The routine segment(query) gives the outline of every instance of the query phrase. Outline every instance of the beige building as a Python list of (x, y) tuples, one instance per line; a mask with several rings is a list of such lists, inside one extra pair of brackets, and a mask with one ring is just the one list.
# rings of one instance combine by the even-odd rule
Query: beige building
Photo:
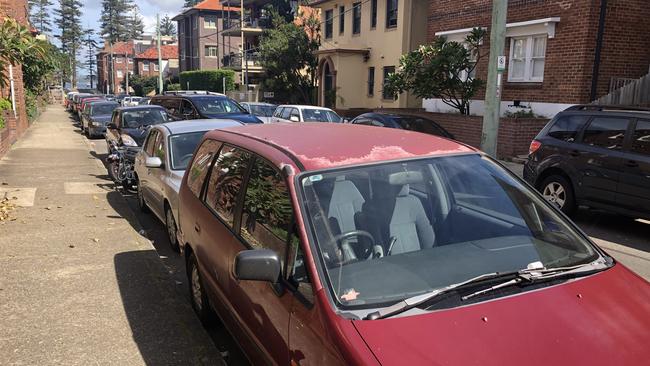
[(340, 109), (381, 107), (390, 108), (421, 107), (421, 100), (407, 93), (402, 94), (396, 99), (383, 93), (383, 83), (386, 76), (397, 68), (401, 55), (415, 49), (426, 41), (426, 32), (428, 1), (422, 0), (321, 0), (309, 5), (321, 9), (321, 46), (318, 52), (319, 62), (319, 104)]

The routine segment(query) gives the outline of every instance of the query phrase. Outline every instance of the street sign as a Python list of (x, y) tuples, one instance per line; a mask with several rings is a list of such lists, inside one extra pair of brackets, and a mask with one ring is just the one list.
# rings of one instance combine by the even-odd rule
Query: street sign
[(269, 99), (274, 98), (274, 92), (264, 92), (263, 95), (264, 98), (268, 98)]
[(497, 67), (497, 71), (502, 72), (506, 70), (506, 56), (498, 56)]

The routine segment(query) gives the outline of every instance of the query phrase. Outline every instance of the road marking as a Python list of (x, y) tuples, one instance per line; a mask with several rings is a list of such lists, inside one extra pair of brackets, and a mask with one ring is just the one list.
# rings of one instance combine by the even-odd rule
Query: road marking
[(101, 194), (113, 191), (113, 184), (111, 183), (79, 182), (64, 182), (64, 190), (65, 194)]
[(34, 202), (37, 188), (13, 187), (0, 187), (0, 199), (7, 198), (14, 204), (18, 206), (25, 207), (30, 207), (34, 206)]

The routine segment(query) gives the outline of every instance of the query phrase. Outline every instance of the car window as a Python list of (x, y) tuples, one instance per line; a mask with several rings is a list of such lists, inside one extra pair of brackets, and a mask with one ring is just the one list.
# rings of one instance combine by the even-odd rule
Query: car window
[(302, 110), (304, 122), (340, 122), (341, 118), (334, 112), (329, 110), (321, 109), (314, 109), (308, 108)]
[(148, 156), (153, 156), (153, 154), (156, 138), (159, 132), (155, 129), (151, 129), (147, 137), (147, 139), (144, 146), (145, 146), (145, 151)]
[(353, 124), (363, 125), (367, 125), (367, 126), (371, 125), (370, 122), (370, 120), (366, 118), (357, 118), (352, 121)]
[(298, 117), (296, 118), (300, 119), (300, 114), (298, 110), (299, 109), (293, 108), (291, 110), (290, 117)]
[(153, 108), (148, 108), (124, 111), (122, 118), (125, 128), (136, 128), (144, 126), (148, 126), (167, 122), (171, 120), (166, 111), (160, 108), (157, 107)]
[(579, 132), (583, 127), (589, 118), (589, 116), (581, 115), (570, 115), (559, 117), (552, 125), (548, 132), (548, 135), (553, 138), (568, 142), (574, 142)]
[(237, 200), (250, 157), (248, 153), (234, 147), (228, 145), (224, 145), (220, 152), (216, 161), (211, 170), (206, 193), (205, 202), (225, 223), (232, 227), (234, 220), (234, 212)]
[(298, 237), (293, 232), (292, 234), (289, 249), (289, 263), (287, 267), (287, 276), (290, 283), (295, 287), (297, 291), (307, 302), (312, 303), (314, 302), (314, 297), (313, 290), (309, 276), (303, 251), (299, 243)]
[(162, 162), (165, 162), (165, 144), (164, 137), (162, 133), (158, 132), (154, 143), (153, 156), (160, 158)]
[(180, 99), (172, 98), (168, 99), (164, 99), (157, 103), (165, 108), (173, 115), (178, 115), (179, 113)]
[(272, 116), (274, 111), (275, 111), (275, 106), (273, 105), (249, 105), (248, 107), (247, 105), (247, 110), (251, 113), (257, 116), (266, 117), (270, 117)]
[(276, 110), (274, 112), (274, 117), (279, 118), (281, 118), (282, 113), (284, 109), (283, 107), (278, 107), (280, 108), (276, 108)]
[(607, 117), (594, 117), (584, 133), (582, 142), (588, 145), (602, 147), (608, 149), (620, 149), (622, 146), (629, 121), (627, 118)]
[(121, 117), (121, 113), (116, 111), (113, 117), (113, 122), (118, 129), (122, 127)]
[(203, 183), (208, 172), (213, 157), (217, 152), (221, 144), (220, 142), (208, 139), (203, 142), (199, 148), (192, 162), (191, 168), (188, 170), (187, 184), (189, 188), (197, 198), (200, 196)]
[(280, 172), (271, 164), (260, 158), (256, 158), (251, 168), (250, 178), (247, 183), (242, 212), (241, 229), (241, 234), (244, 240), (254, 249), (272, 249), (281, 257), (283, 272), (287, 249), (287, 242), (289, 238), (289, 229), (292, 222), (293, 213), (288, 189)]
[(247, 111), (237, 103), (229, 98), (225, 97), (215, 96), (204, 96), (192, 98), (193, 103), (200, 113), (209, 115), (214, 114), (241, 113)]
[(281, 118), (287, 120), (289, 120), (291, 112), (293, 108), (285, 107), (282, 112)]
[(631, 151), (633, 152), (650, 156), (650, 120), (637, 120), (636, 127), (633, 136), (631, 144)]
[(107, 115), (112, 113), (114, 109), (118, 106), (115, 104), (101, 104), (97, 105), (91, 105), (90, 113), (92, 116), (101, 115)]
[(194, 115), (194, 108), (191, 103), (187, 100), (183, 100), (182, 103), (181, 109), (181, 113), (183, 116), (187, 116), (190, 117)]
[(423, 118), (413, 117), (395, 117), (394, 120), (402, 129), (418, 132), (440, 136), (446, 137), (447, 133), (439, 126), (434, 122)]
[(169, 145), (171, 165), (171, 169), (176, 170), (185, 170), (197, 145), (205, 133), (205, 131), (197, 131), (199, 132), (194, 132), (172, 135), (169, 139)]

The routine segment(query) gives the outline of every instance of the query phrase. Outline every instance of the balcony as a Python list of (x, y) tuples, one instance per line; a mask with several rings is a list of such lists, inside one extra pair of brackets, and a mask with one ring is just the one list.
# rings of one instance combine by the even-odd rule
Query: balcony
[(262, 72), (263, 70), (262, 66), (260, 62), (260, 57), (258, 52), (248, 53), (246, 61), (242, 66), (242, 54), (234, 54), (226, 55), (223, 59), (223, 63), (224, 67), (230, 68), (239, 71), (248, 70), (248, 72)]
[(271, 27), (271, 19), (268, 17), (262, 17), (254, 18), (248, 17), (244, 18), (243, 29), (241, 26), (241, 19), (224, 19), (224, 29), (222, 33), (225, 35), (239, 36), (242, 31), (246, 34), (261, 34), (263, 30)]

